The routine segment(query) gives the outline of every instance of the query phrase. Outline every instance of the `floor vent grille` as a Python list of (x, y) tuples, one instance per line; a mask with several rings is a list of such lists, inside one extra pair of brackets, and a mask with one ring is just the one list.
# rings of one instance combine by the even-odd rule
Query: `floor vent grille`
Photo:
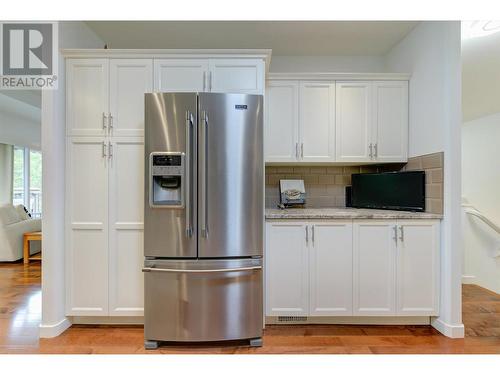
[(307, 317), (293, 316), (278, 316), (278, 322), (305, 322), (307, 321)]

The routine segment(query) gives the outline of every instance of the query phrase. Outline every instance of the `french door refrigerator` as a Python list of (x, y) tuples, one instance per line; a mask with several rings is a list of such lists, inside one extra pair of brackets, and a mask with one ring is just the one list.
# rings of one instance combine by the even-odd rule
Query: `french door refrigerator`
[(145, 175), (144, 230), (145, 324), (145, 344), (147, 348), (156, 348), (159, 341), (211, 341), (249, 339), (252, 345), (261, 345), (263, 318), (263, 275), (262, 270), (264, 206), (263, 199), (263, 101), (261, 95), (203, 93), (145, 93)]

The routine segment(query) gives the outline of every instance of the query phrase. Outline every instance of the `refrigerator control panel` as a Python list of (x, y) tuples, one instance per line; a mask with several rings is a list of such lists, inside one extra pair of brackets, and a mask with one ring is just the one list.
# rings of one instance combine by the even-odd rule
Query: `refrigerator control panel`
[(149, 171), (150, 176), (149, 201), (151, 207), (176, 208), (184, 208), (185, 172), (185, 154), (181, 152), (154, 152), (149, 155)]

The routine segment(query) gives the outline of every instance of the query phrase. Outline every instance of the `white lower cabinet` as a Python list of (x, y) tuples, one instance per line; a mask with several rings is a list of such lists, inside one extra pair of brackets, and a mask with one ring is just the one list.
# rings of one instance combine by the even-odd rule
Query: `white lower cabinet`
[(308, 316), (308, 271), (307, 267), (308, 261), (306, 234), (307, 227), (303, 222), (275, 222), (267, 224), (266, 247), (267, 251), (265, 260), (266, 266), (266, 312), (268, 316)]
[(368, 220), (354, 223), (353, 269), (354, 289), (353, 297), (354, 315), (395, 315), (396, 257), (396, 242), (393, 238), (396, 222)]
[(309, 249), (309, 273), (310, 285), (309, 316), (343, 316), (352, 314), (352, 223), (343, 221), (315, 223), (310, 225), (311, 231), (311, 239)]
[(435, 316), (439, 314), (439, 220), (374, 220), (270, 221), (266, 223), (266, 249), (265, 256), (266, 278), (266, 316)]
[(425, 315), (434, 316), (439, 314), (439, 288), (440, 282), (439, 278), (440, 260), (439, 252), (440, 242), (439, 223), (435, 221), (408, 220), (398, 222), (397, 286), (397, 309), (398, 315)]

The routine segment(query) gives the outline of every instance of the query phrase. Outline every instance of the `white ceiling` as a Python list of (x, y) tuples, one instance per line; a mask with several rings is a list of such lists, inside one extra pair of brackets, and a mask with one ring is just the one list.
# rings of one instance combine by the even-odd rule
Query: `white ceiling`
[(486, 36), (469, 39), (462, 41), (462, 102), (463, 120), (468, 121), (496, 113), (500, 112), (500, 32)]
[(111, 48), (130, 48), (191, 49), (206, 48), (213, 49), (236, 48), (271, 48), (274, 56), (336, 56), (354, 55), (359, 56), (380, 56), (385, 54), (414, 28), (418, 22), (394, 21), (86, 21), (87, 25)]

